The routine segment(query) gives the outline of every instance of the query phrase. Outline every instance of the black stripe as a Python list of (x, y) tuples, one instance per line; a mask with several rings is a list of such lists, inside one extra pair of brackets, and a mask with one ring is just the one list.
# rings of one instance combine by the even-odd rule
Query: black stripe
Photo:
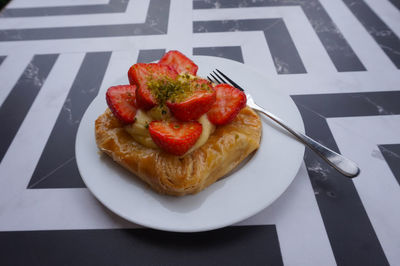
[[(165, 34), (167, 33), (169, 17), (170, 7), (170, 0), (150, 0), (148, 11), (146, 18), (145, 24), (144, 25), (150, 29), (146, 31), (153, 31), (158, 32), (155, 34)], [(136, 34), (139, 35), (146, 35), (144, 34)]]
[[(336, 261), (338, 265), (389, 265), (379, 241), (352, 180), (348, 179), (337, 172), (327, 165), (323, 160), (308, 149), (307, 148), (304, 159), (310, 179), (321, 214), (331, 245)], [(324, 95), (304, 95), (292, 96), (298, 107), (305, 124), (306, 134), (332, 149), (339, 152), (337, 145), (326, 121), (326, 117), (334, 117), (339, 116), (344, 113), (343, 110), (350, 112), (343, 116), (359, 115), (370, 115), (376, 112), (372, 109), (364, 108), (368, 105), (361, 101), (360, 111), (356, 111), (355, 108), (359, 102), (360, 97), (351, 97), (355, 94), (346, 94), (340, 95), (336, 94), (336, 99), (330, 94)], [(323, 104), (330, 102), (332, 98), (337, 105), (333, 108), (333, 103), (324, 107)], [(342, 103), (337, 99), (346, 99)], [(339, 113), (336, 109), (342, 109)], [(320, 100), (324, 102), (317, 102)]]
[(229, 59), (237, 61), (241, 63), (244, 63), (242, 52), (242, 50), (240, 46), (222, 46), (218, 47), (201, 47), (193, 48), (193, 54), (196, 55), (203, 55), (220, 57)]
[(7, 56), (0, 56), (0, 65), (1, 65), (6, 57)]
[(276, 6), (285, 6), (300, 5), (317, 35), (321, 41), (336, 68), (339, 72), (352, 71), (364, 71), (366, 70), (351, 47), (347, 42), (325, 10), (318, 0), (305, 0), (301, 1), (295, 0), (285, 0), (281, 1), (271, 0), (244, 1), (238, 0), (194, 0), (193, 5), (194, 9), (225, 8)]
[(398, 68), (400, 68), (400, 40), (398, 37), (368, 5), (362, 0), (342, 0), (362, 24), (383, 50), (389, 58), (395, 65)]
[(278, 19), (277, 21), (268, 28), (264, 30), (264, 34), (268, 44), (276, 69), (279, 74), (293, 74), (306, 73), (306, 70), (299, 55), (291, 37), (282, 19)]
[(333, 117), (369, 116), (382, 115), (391, 115), (400, 114), (400, 91), (383, 91), (379, 92), (344, 93), (321, 94), (309, 95), (300, 95), (292, 96), (298, 104), (308, 108), (314, 112), (328, 118)]
[(0, 17), (24, 17), (47, 16), (70, 15), (92, 14), (105, 13), (116, 13), (125, 12), (128, 4), (129, 0), (110, 0), (109, 4), (87, 5), (67, 6), (45, 7), (19, 8), (6, 8), (0, 13)]
[(145, 50), (140, 50), (139, 53), (137, 61), (137, 63), (147, 63), (155, 61), (158, 61), (165, 53), (165, 49), (149, 49)]
[(398, 0), (388, 0), (396, 7), (398, 7), (396, 8), (400, 10), (400, 1)]
[(212, 32), (230, 32), (239, 30), (240, 31), (254, 31), (259, 30), (263, 31), (271, 53), (278, 74), (291, 74), (306, 73), (306, 71), (291, 37), (282, 19), (249, 19), (247, 20), (236, 20), (214, 21), (197, 21), (193, 22), (193, 32), (197, 33)]
[(80, 68), (67, 97), (35, 170), (29, 183), (28, 188), (70, 188), (85, 187), (78, 171), (75, 159), (75, 138), (80, 120), (88, 106), (97, 95), (110, 58), (111, 52), (94, 52), (87, 53)]
[(145, 23), (139, 24), (129, 24), (107, 25), (85, 26), (63, 27), (36, 28), (30, 29), (18, 29), (0, 30), (0, 41), (15, 41), (38, 40), (59, 39), (82, 38), (108, 37), (125, 36), (154, 35), (166, 34), (168, 27), (169, 10), (170, 0), (150, 0), (149, 8)]
[(121, 24), (119, 25), (107, 25), (89, 26), (67, 27), (41, 28), (29, 29), (13, 29), (0, 31), (0, 41), (18, 41), (37, 40), (60, 39), (83, 38), (110, 37), (145, 35), (157, 35), (165, 33), (152, 28), (145, 24)]
[(283, 265), (276, 229), (275, 225), (266, 225), (262, 226), (252, 226), (230, 227), (218, 230), (202, 233), (181, 234), (164, 232), (147, 229), (101, 230), (36, 231), (14, 232), (0, 232), (0, 261), (0, 265), (26, 265), (28, 261), (30, 265), (131, 265), (263, 265)]
[(400, 185), (400, 144), (388, 144), (384, 145), (378, 145), (379, 148), (386, 161), (389, 166), (399, 185)]
[(58, 56), (57, 54), (48, 54), (44, 55), (35, 55), (26, 68), (8, 96), (0, 107), (0, 120), (3, 126), (0, 127), (0, 162), (1, 162), (23, 121), (35, 99), (45, 81), (55, 62)]

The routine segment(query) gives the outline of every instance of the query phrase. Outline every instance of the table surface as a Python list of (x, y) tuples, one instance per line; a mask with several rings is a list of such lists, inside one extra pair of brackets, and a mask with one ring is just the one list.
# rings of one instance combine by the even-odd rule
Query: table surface
[[(132, 265), (268, 265), (400, 265), (400, 74), (400, 2), (396, 0), (218, 0), (34, 0), (13, 0), (0, 14), (0, 120), (2, 124), (0, 133), (0, 265)], [(358, 163), (362, 172), (355, 180), (346, 179), (308, 150), (294, 182), (276, 202), (256, 215), (233, 226), (209, 232), (186, 234), (163, 232), (141, 227), (119, 218), (100, 204), (85, 187), (77, 170), (74, 147), (76, 132), (82, 115), (99, 90), (106, 87), (133, 63), (155, 61), (172, 48), (189, 55), (207, 55), (231, 59), (256, 68), (271, 79), (278, 82), (296, 104), (302, 116), (307, 134)]]

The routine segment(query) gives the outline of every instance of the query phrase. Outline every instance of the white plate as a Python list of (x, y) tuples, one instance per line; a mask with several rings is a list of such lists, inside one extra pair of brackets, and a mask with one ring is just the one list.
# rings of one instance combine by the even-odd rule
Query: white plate
[[(76, 157), (79, 170), (85, 184), (98, 200), (115, 213), (132, 222), (148, 227), (167, 231), (186, 232), (193, 232), (211, 230), (230, 225), (250, 217), (268, 206), (284, 192), (296, 175), (302, 161), (304, 152), (304, 146), (292, 138), (266, 119), (262, 119), (263, 127), (261, 146), (247, 162), (241, 165), (241, 168), (197, 194), (180, 197), (163, 196), (154, 192), (130, 173), (115, 163), (106, 156), (100, 156), (94, 138), (94, 120), (107, 109), (104, 93), (100, 92), (99, 96), (92, 102), (82, 119), (78, 130), (76, 142)], [(286, 121), (292, 126), (300, 130), (304, 130), (303, 122), (296, 106), (289, 96), (280, 89), (279, 85), (251, 68), (234, 61), (215, 57), (195, 56), (194, 61), (199, 67), (198, 75), (205, 77), (213, 68), (218, 68), (251, 93), (257, 102)], [(120, 78), (116, 79), (115, 85), (128, 83), (127, 79), (122, 72)]]

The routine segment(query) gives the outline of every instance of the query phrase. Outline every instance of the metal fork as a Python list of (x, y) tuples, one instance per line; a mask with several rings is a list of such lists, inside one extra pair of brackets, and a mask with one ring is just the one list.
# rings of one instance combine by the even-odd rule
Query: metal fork
[[(255, 103), (252, 97), (249, 93), (246, 93), (247, 101), (247, 105), (253, 109), (257, 111), (262, 113), (277, 123), (296, 137), (300, 141), (305, 144), (334, 168), (341, 173), (346, 176), (352, 178), (357, 176), (360, 172), (360, 170), (356, 164), (352, 161), (322, 145), (311, 138), (300, 132), (290, 127), (283, 121), (279, 118), (273, 114), (269, 112), (259, 105)], [(230, 84), (235, 87), (242, 91), (244, 91), (242, 87), (241, 87), (236, 83), (220, 71), (217, 68), (214, 72), (209, 74), (214, 80), (207, 76), (208, 80), (215, 83), (215, 82), (219, 84), (224, 83)]]

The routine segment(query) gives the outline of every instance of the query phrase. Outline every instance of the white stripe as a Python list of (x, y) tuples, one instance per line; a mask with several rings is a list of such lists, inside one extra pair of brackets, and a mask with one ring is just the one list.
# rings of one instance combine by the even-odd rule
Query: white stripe
[(315, 74), (311, 73), (306, 75), (280, 75), (277, 82), (283, 87), (286, 88), (291, 95), (304, 94), (335, 93), (365, 92), (378, 91), (396, 91), (399, 89), (400, 77), (398, 70), (390, 70), (392, 71), (356, 72), (346, 72), (330, 74)]
[(127, 74), (128, 70), (131, 66), (137, 62), (138, 54), (139, 51), (136, 49), (132, 49), (128, 51), (121, 51), (113, 52), (111, 56), (107, 70), (104, 76), (100, 90), (98, 95), (105, 95), (106, 90), (111, 86), (129, 84)]
[[(266, 42), (264, 34), (261, 32), (249, 32), (249, 38), (245, 38), (243, 41), (242, 48), (244, 63), (257, 69), (265, 75), (268, 76), (277, 76), (278, 74), (273, 60), (272, 55)], [(256, 53), (253, 51), (257, 51)]]
[(79, 189), (34, 189), (25, 191), (23, 195), (16, 195), (14, 199), (16, 202), (7, 204), (6, 218), (7, 226), (3, 226), (4, 221), (0, 221), (0, 231), (16, 231), (39, 230), (53, 230), (102, 229), (125, 228), (136, 228), (141, 227), (117, 216), (100, 204), (86, 188)]
[(295, 6), (278, 6), (274, 7), (260, 7), (232, 8), (210, 9), (193, 9), (193, 21), (226, 20), (256, 19), (269, 18), (280, 18), (292, 12), (298, 12), (299, 7)]
[[(328, 119), (328, 123), (341, 153), (357, 162), (361, 170), (360, 176), (353, 180), (366, 211), (369, 217), (388, 260), (390, 265), (396, 265), (400, 260), (400, 232), (399, 228), (400, 220), (400, 210), (399, 206), (400, 198), (400, 186), (383, 157), (377, 145), (384, 144), (400, 143), (400, 115), (391, 115), (389, 116), (355, 117), (343, 118), (332, 118)], [(366, 98), (373, 105), (384, 113), (384, 108)], [(374, 130), (369, 130), (373, 124)]]
[[(191, 12), (182, 12), (182, 10), (191, 10), (192, 6), (192, 2), (184, 0), (172, 0), (169, 11), (168, 32), (168, 42), (164, 43), (166, 50), (178, 50), (187, 55), (191, 55), (192, 53), (193, 41), (190, 37), (192, 33), (192, 16)], [(186, 35), (188, 37), (182, 37)]]
[(55, 53), (66, 53), (85, 52), (108, 51), (119, 51), (123, 50), (128, 51), (134, 49), (164, 49), (169, 40), (167, 35), (151, 35), (147, 36), (116, 37), (102, 38), (104, 37), (96, 38), (70, 39), (30, 41), (0, 42), (0, 55), (8, 54), (11, 50), (22, 51), (28, 49), (32, 54)]

